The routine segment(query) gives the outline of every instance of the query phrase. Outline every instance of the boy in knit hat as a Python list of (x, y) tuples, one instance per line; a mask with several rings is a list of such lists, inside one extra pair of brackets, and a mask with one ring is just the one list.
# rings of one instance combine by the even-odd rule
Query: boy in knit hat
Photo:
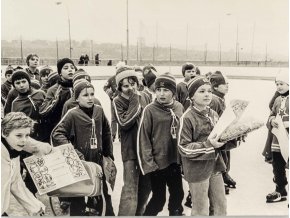
[(151, 182), (152, 196), (143, 215), (146, 216), (155, 216), (162, 211), (166, 200), (166, 186), (168, 186), (169, 194), (169, 205), (168, 203), (169, 216), (181, 216), (183, 211), (182, 202), (184, 195), (182, 184), (182, 179), (180, 166), (178, 163), (177, 140), (177, 128), (179, 121), (179, 119), (183, 113), (183, 106), (179, 102), (174, 100), (174, 96), (176, 93), (176, 82), (174, 76), (169, 73), (165, 73), (156, 78), (155, 85), (156, 100), (144, 108), (140, 122), (137, 141), (138, 155), (141, 170), (144, 175), (150, 175)]
[(151, 102), (155, 99), (155, 95), (154, 91), (155, 91), (154, 83), (156, 79), (157, 70), (155, 68), (151, 63), (143, 68), (143, 75), (144, 79), (143, 80), (144, 88), (143, 92), (149, 96)]
[(48, 89), (46, 97), (43, 103), (40, 108), (40, 115), (51, 121), (51, 126), (47, 129), (50, 133), (61, 118), (62, 111), (64, 103), (72, 96), (73, 90), (72, 92), (73, 83), (72, 81), (76, 68), (73, 61), (68, 58), (64, 58), (57, 61), (57, 70), (60, 77), (57, 83)]
[(37, 68), (39, 64), (39, 56), (36, 54), (29, 54), (26, 59), (26, 61), (28, 68), (25, 69), (28, 74), (29, 75), (31, 79), (35, 79), (39, 81), (40, 81), (40, 77), (39, 70)]
[[(89, 82), (91, 82), (91, 78), (87, 72), (82, 69), (78, 69), (74, 75), (73, 78), (73, 91), (76, 89), (74, 88), (77, 81), (81, 79), (83, 80), (83, 79)], [(63, 107), (62, 113), (62, 117), (65, 115), (68, 110), (78, 105), (75, 96), (73, 92), (73, 96), (65, 102), (64, 106)], [(101, 105), (101, 104), (99, 100), (95, 97), (93, 98), (94, 104)]]
[[(269, 203), (283, 201), (287, 200), (287, 196), (286, 185), (288, 184), (287, 180), (285, 167), (286, 167), (286, 161), (288, 162), (290, 161), (284, 159), (281, 153), (280, 146), (288, 146), (288, 144), (283, 145), (283, 144), (280, 145), (275, 135), (274, 134), (271, 148), (273, 161), (272, 162), (274, 177), (273, 181), (276, 185), (276, 188), (274, 192), (267, 195), (266, 198), (266, 202)], [(271, 113), (269, 117), (267, 126), (269, 126), (272, 128), (278, 128), (278, 124), (275, 116), (280, 116), (284, 125), (284, 127), (289, 135), (289, 76), (288, 72), (280, 72), (276, 77), (275, 83), (280, 96), (276, 98)]]
[(187, 83), (188, 83), (190, 79), (194, 78), (196, 75), (196, 68), (194, 64), (190, 63), (185, 63), (182, 67), (182, 72), (184, 79), (182, 82), (178, 83), (177, 88), (176, 100), (180, 102), (184, 107), (185, 111), (190, 105), (190, 101), (188, 98), (188, 94)]
[(1, 86), (1, 101), (4, 106), (5, 104), (6, 103), (8, 94), (12, 87), (11, 77), (13, 72), (13, 67), (10, 65), (8, 65), (5, 71), (5, 76), (6, 80)]
[(47, 65), (43, 67), (40, 70), (40, 78), (41, 90), (44, 90), (42, 91), (47, 92), (48, 88), (50, 87), (48, 83), (48, 75), (53, 72), (53, 69)]
[(59, 74), (56, 72), (51, 72), (48, 76), (47, 80), (48, 78), (48, 88), (49, 88), (56, 84), (60, 78)]
[[(68, 143), (72, 143), (77, 152), (82, 154), (85, 160), (94, 162), (102, 166), (103, 156), (109, 157), (114, 161), (110, 127), (108, 121), (101, 106), (94, 104), (94, 88), (91, 83), (84, 79), (78, 79), (74, 84), (74, 95), (78, 105), (68, 111), (57, 125), (51, 134), (53, 145), (56, 146)], [(82, 216), (86, 215), (86, 207), (90, 208), (90, 212), (94, 211), (94, 215), (101, 215), (103, 211), (98, 211), (99, 205), (105, 203), (106, 207), (105, 216), (115, 216), (112, 206), (111, 197), (108, 193), (108, 189), (104, 172), (103, 175), (103, 189), (105, 198), (105, 202), (102, 202), (102, 198), (98, 196), (96, 197), (89, 197), (87, 205), (84, 197), (78, 197), (70, 198), (71, 205), (70, 210), (70, 216)], [(94, 201), (98, 202), (95, 205)], [(76, 128), (81, 126), (83, 128)]]
[(137, 135), (138, 125), (142, 109), (150, 102), (149, 98), (143, 93), (138, 91), (138, 80), (135, 72), (132, 68), (126, 67), (121, 67), (116, 74), (116, 83), (118, 87), (119, 94), (113, 99), (113, 105), (118, 123), (120, 127), (121, 139), (121, 149), (123, 165), (123, 178), (124, 184), (122, 188), (118, 216), (129, 216), (142, 215), (150, 192), (148, 177), (142, 176), (138, 162), (136, 149), (137, 145)]
[(225, 165), (218, 151), (218, 148), (222, 147), (223, 143), (218, 142), (218, 139), (215, 135), (212, 139), (208, 137), (218, 119), (218, 114), (208, 107), (212, 99), (211, 83), (204, 77), (196, 77), (188, 82), (189, 97), (192, 102), (192, 104), (181, 117), (178, 135), (178, 144), (179, 152), (182, 157), (182, 162), (184, 174), (184, 178), (189, 184), (190, 190), (192, 197), (192, 208), (191, 215), (209, 215), (209, 199), (214, 209), (214, 215), (226, 216), (226, 201), (222, 176), (221, 172), (225, 170)]
[[(217, 112), (220, 118), (226, 107), (225, 100), (225, 96), (228, 92), (229, 85), (228, 84), (228, 80), (226, 76), (222, 73), (219, 71), (214, 72), (210, 77), (210, 83), (211, 81), (213, 95), (212, 100), (210, 104), (210, 108)], [(229, 174), (230, 168), (230, 151), (222, 151), (221, 153), (225, 164), (226, 164), (227, 169), (226, 170), (223, 174), (224, 183), (228, 186), (226, 187), (225, 188), (226, 194), (230, 193), (228, 187), (232, 187), (235, 188), (236, 186), (236, 182), (231, 178)]]

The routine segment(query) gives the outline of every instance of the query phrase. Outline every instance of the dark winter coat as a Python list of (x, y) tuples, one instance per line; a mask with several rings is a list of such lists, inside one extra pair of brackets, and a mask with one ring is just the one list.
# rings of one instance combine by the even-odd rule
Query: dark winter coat
[(144, 175), (148, 173), (152, 172), (156, 170), (161, 170), (166, 168), (173, 163), (177, 163), (178, 158), (177, 145), (176, 139), (173, 139), (170, 131), (173, 118), (171, 114), (170, 109), (172, 110), (178, 119), (182, 116), (184, 110), (182, 105), (178, 101), (174, 101), (173, 105), (165, 107), (156, 100), (154, 102), (146, 106), (143, 111), (138, 132), (137, 144), (138, 154), (138, 158), (140, 165), (141, 170)]
[(29, 75), (31, 79), (35, 79), (39, 81), (41, 81), (40, 78), (40, 73), (38, 69), (36, 69), (36, 71), (34, 73), (28, 68), (25, 69), (26, 71)]
[(1, 101), (4, 106), (7, 100), (7, 97), (9, 92), (12, 88), (13, 87), (11, 81), (10, 83), (7, 79), (1, 86)]
[(142, 110), (146, 105), (150, 103), (150, 99), (144, 93), (140, 92), (139, 94), (134, 94), (128, 99), (123, 97), (122, 93), (113, 99), (113, 105), (117, 120), (120, 128), (121, 138), (121, 148), (122, 158), (123, 162), (130, 160), (137, 160), (137, 151), (136, 153), (137, 145), (137, 134), (139, 123), (140, 118)]
[(117, 76), (113, 76), (109, 78), (103, 88), (103, 89), (109, 97), (110, 99), (111, 100), (118, 95), (118, 93), (116, 81), (115, 77)]
[(177, 84), (177, 89), (176, 100), (180, 102), (183, 106), (186, 111), (187, 109), (190, 105), (190, 100), (188, 98), (189, 94), (188, 93), (187, 83), (183, 81)]
[(18, 96), (18, 91), (14, 88), (12, 88), (9, 92), (7, 96), (6, 104), (4, 106), (4, 115), (6, 115), (6, 114), (11, 112), (11, 108), (13, 100)]
[(212, 100), (210, 104), (211, 105), (209, 105), (212, 110), (216, 111), (219, 116), (220, 117), (225, 110), (226, 106), (225, 103), (224, 94), (220, 93), (216, 91), (213, 91)]

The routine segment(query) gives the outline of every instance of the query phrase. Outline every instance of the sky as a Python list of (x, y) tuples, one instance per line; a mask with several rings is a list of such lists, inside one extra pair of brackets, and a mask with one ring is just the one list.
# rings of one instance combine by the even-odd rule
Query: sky
[[(154, 45), (167, 47), (171, 44), (180, 48), (197, 49), (203, 49), (206, 45), (208, 50), (217, 50), (219, 41), (223, 50), (235, 50), (238, 41), (240, 50), (264, 53), (267, 47), (268, 52), (288, 55), (289, 23), (289, 5), (288, 0), (128, 0), (129, 43), (136, 46), (138, 38), (143, 38), (148, 46)], [(126, 31), (127, 27), (126, 14), (126, 0), (1, 0), (1, 38), (5, 40), (19, 39), (32, 40), (36, 39), (53, 40), (68, 40), (68, 17), (70, 21), (71, 35), (72, 40), (92, 40), (96, 43), (121, 43), (126, 44)]]

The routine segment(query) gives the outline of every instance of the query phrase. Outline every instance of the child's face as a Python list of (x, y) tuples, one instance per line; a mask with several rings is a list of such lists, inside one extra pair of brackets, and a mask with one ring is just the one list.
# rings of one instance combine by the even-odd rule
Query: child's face
[(173, 97), (173, 93), (169, 89), (161, 87), (157, 88), (156, 88), (155, 92), (156, 96), (158, 102), (162, 104), (170, 104), (168, 103), (172, 102)]
[(19, 151), (22, 151), (27, 142), (28, 139), (30, 134), (31, 129), (28, 127), (26, 128), (14, 129), (10, 132), (8, 136), (4, 136), (2, 133), (2, 135), (6, 140), (8, 144), (12, 147), (12, 149)]
[(184, 77), (186, 81), (188, 81), (196, 76), (196, 71), (193, 69), (189, 70), (186, 70), (184, 74)]
[(221, 93), (226, 94), (228, 93), (228, 89), (229, 87), (228, 83), (224, 84), (221, 84), (217, 87), (215, 87), (215, 90)]
[(277, 91), (281, 94), (283, 94), (289, 90), (289, 85), (287, 83), (280, 81), (276, 81), (276, 83)]
[(23, 78), (24, 79), (16, 80), (14, 83), (15, 89), (20, 93), (27, 93), (29, 90), (30, 86), (29, 85), (29, 81), (28, 83), (27, 79)]
[(90, 87), (88, 88), (84, 88), (80, 93), (78, 97), (77, 102), (78, 102), (80, 106), (87, 108), (91, 108), (93, 106), (94, 102), (94, 89)]
[(203, 84), (205, 85), (200, 86), (196, 91), (194, 95), (192, 96), (191, 100), (192, 100), (194, 105), (200, 107), (205, 107), (209, 105), (212, 99), (212, 92), (211, 85), (207, 84)]
[(65, 80), (72, 80), (73, 78), (74, 72), (75, 74), (75, 69), (74, 65), (70, 63), (66, 63), (62, 68), (61, 73), (61, 77)]
[(8, 73), (7, 73), (5, 77), (10, 83), (12, 80), (12, 74)]
[(45, 84), (48, 82), (48, 74), (45, 74), (40, 77), (42, 83)]
[(130, 79), (128, 81), (128, 78), (124, 78), (126, 79), (123, 79), (121, 89), (124, 94), (129, 95), (131, 92), (136, 93), (138, 89), (137, 84), (134, 80)]
[(29, 59), (28, 63), (30, 64), (27, 66), (34, 67), (36, 67), (34, 68), (38, 67), (39, 62), (39, 58), (37, 56), (33, 56)]

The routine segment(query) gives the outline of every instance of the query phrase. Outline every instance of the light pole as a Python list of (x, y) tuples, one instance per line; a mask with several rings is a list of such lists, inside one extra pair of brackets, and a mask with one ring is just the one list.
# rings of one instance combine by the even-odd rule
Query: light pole
[[(72, 56), (72, 49), (73, 49), (71, 45), (71, 38), (70, 23), (70, 18), (69, 11), (68, 7), (66, 3), (64, 3), (65, 5), (66, 10), (67, 14), (68, 23), (69, 37), (69, 49), (70, 59)], [(62, 3), (63, 2), (60, 1), (56, 2), (56, 5), (61, 5)]]
[(128, 66), (129, 62), (129, 28), (128, 13), (128, 0), (127, 1), (127, 31), (126, 29), (127, 37), (127, 58), (126, 63)]

